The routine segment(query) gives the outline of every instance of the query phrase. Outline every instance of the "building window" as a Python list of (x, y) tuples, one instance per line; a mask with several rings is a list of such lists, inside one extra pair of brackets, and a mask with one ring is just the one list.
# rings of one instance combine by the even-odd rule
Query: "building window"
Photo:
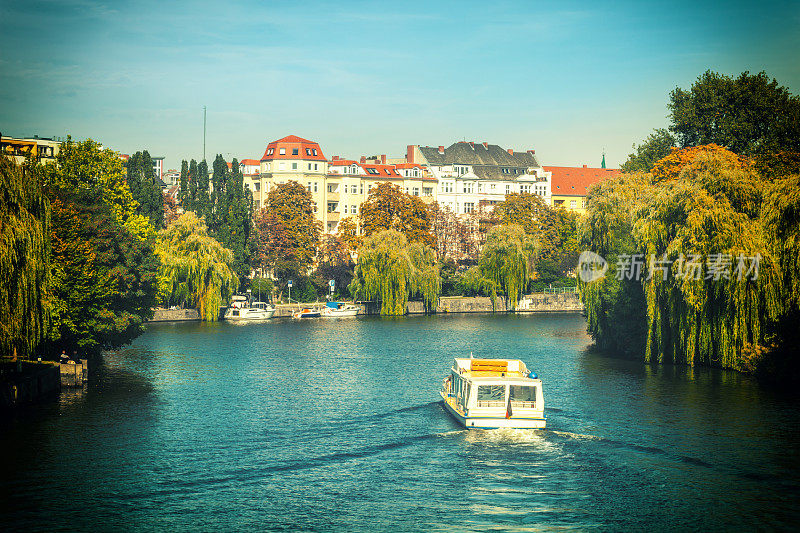
[(310, 193), (311, 191), (311, 182), (307, 182), (307, 189)]
[(328, 213), (332, 213), (336, 211), (337, 206), (337, 202), (328, 202), (327, 207), (327, 211)]
[(521, 185), (520, 188), (520, 192), (523, 193), (530, 193), (531, 187), (531, 185)]
[(315, 193), (318, 192), (318, 183), (316, 182), (314, 182), (313, 187), (313, 189)]
[(463, 192), (466, 194), (471, 194), (473, 191), (473, 183), (471, 182), (464, 182), (463, 185)]
[(351, 208), (351, 213), (353, 214), (357, 214), (357, 205), (352, 205)]
[(510, 184), (506, 184), (505, 187), (505, 194), (507, 195), (511, 193), (511, 186)]
[(285, 170), (285, 164), (284, 162), (280, 162), (279, 165), (279, 170)]
[(255, 191), (260, 191), (260, 183), (255, 181), (254, 186)]
[(426, 196), (432, 196), (433, 192), (433, 189), (430, 187), (423, 187), (423, 195)]
[(453, 183), (451, 182), (442, 182), (441, 187), (441, 191), (444, 193), (452, 193), (453, 191)]
[(286, 153), (286, 149), (284, 148), (280, 148), (279, 153), (279, 155), (285, 155)]
[(494, 191), (495, 189), (495, 184), (493, 183), (489, 185), (489, 187), (490, 191)]
[(344, 204), (343, 208), (343, 212), (344, 214), (348, 214), (348, 205), (346, 204)]
[(477, 191), (478, 193), (482, 193), (483, 191), (483, 185), (482, 183), (478, 183), (477, 187)]
[(299, 149), (296, 148), (292, 149), (292, 155), (296, 156), (297, 154), (298, 156), (298, 150)]
[(413, 196), (419, 196), (419, 188), (414, 186), (412, 192)]
[(309, 156), (311, 155), (311, 150), (307, 148), (305, 150), (306, 155)]
[(362, 194), (363, 196), (364, 192), (363, 186), (364, 186), (363, 182), (361, 182), (359, 188), (361, 196)]
[(467, 213), (472, 213), (474, 209), (474, 203), (470, 202), (465, 202), (464, 205), (464, 213), (469, 214)]
[(311, 163), (308, 163), (308, 170), (311, 170), (312, 166)]
[(336, 191), (336, 184), (328, 184), (327, 187), (327, 192), (330, 193), (335, 193)]
[(314, 164), (314, 170), (318, 170), (318, 164)]
[(292, 163), (292, 168), (293, 170), (297, 170), (297, 163)]
[(570, 208), (574, 209), (575, 208), (577, 207), (577, 201), (575, 200), (570, 200)]
[(317, 150), (315, 149), (313, 149), (313, 155), (315, 156), (319, 155), (317, 153)]

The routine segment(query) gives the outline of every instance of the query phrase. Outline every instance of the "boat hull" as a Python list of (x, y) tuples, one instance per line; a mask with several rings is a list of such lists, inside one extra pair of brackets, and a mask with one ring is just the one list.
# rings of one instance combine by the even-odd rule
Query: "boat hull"
[[(249, 309), (246, 308), (242, 309), (230, 309), (225, 313), (224, 318), (227, 321), (247, 321), (266, 320), (272, 318), (275, 313), (275, 309), (270, 309), (266, 310), (260, 309)], [(234, 311), (238, 311), (238, 314), (234, 315)]]
[(528, 429), (543, 429), (546, 425), (546, 418), (526, 417), (511, 416), (509, 419), (504, 416), (474, 416), (464, 415), (451, 404), (444, 392), (440, 392), (445, 410), (462, 425), (468, 429), (490, 429), (505, 428)]
[(330, 318), (343, 317), (353, 317), (358, 315), (359, 309), (347, 310), (335, 310), (327, 309), (323, 312), (323, 316)]

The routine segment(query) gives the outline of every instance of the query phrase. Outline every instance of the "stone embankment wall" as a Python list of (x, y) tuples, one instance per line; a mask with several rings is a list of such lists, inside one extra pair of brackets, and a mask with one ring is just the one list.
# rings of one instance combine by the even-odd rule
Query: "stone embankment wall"
[[(582, 311), (583, 307), (578, 294), (573, 293), (561, 294), (551, 294), (537, 293), (524, 296), (520, 301), (516, 309), (517, 313), (536, 312)], [(507, 311), (504, 301), (501, 297), (496, 298), (494, 308), (490, 297), (441, 297), (437, 309), (437, 313), (472, 313), (503, 312)], [(419, 314), (424, 312), (422, 302), (409, 302), (407, 306), (408, 314)]]
[(197, 309), (179, 309), (173, 310), (161, 308), (154, 309), (154, 315), (150, 322), (182, 321), (199, 321), (200, 319), (199, 313)]
[(7, 409), (33, 402), (39, 399), (58, 392), (61, 386), (59, 364), (45, 363), (21, 362), (23, 363), (5, 363), (0, 366), (0, 410)]

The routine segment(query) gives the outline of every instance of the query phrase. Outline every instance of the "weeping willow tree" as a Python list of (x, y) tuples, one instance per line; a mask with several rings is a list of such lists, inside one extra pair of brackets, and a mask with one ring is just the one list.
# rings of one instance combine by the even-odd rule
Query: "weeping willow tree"
[(36, 168), (28, 165), (19, 166), (0, 154), (0, 280), (0, 355), (31, 356), (46, 332), (49, 318), (48, 297), (49, 270), (48, 266), (49, 244), (50, 205), (41, 188), (40, 179)]
[[(587, 310), (589, 330), (601, 345), (642, 354), (647, 362), (700, 364), (753, 372), (767, 352), (785, 337), (780, 324), (786, 313), (798, 307), (791, 296), (797, 296), (800, 198), (796, 192), (797, 182), (790, 178), (767, 185), (749, 162), (719, 147), (709, 146), (678, 150), (657, 164), (653, 174), (630, 175), (604, 182), (590, 192), (588, 215), (582, 227), (582, 242), (609, 262), (611, 269), (605, 278), (581, 285), (581, 295)], [(638, 277), (633, 267), (638, 258), (640, 273)]]
[(380, 301), (382, 315), (403, 315), (406, 311), (406, 306), (409, 296), (418, 296), (422, 298), (424, 306), (427, 312), (435, 310), (441, 289), (441, 283), (438, 264), (435, 253), (432, 249), (419, 243), (409, 244), (405, 236), (397, 230), (390, 229), (373, 234), (365, 239), (358, 251), (358, 261), (353, 280), (349, 287), (350, 293), (357, 298)]
[(159, 232), (156, 248), (156, 253), (161, 261), (159, 272), (159, 295), (165, 305), (185, 305), (198, 308), (201, 318), (207, 321), (214, 321), (218, 319), (220, 307), (238, 287), (239, 281), (238, 277), (232, 269), (234, 254), (208, 235), (207, 226), (192, 212), (186, 212), (174, 224)]
[(531, 262), (536, 249), (535, 239), (525, 233), (523, 227), (517, 224), (495, 226), (489, 233), (479, 259), (479, 267), (484, 278), (491, 281), (492, 285), (503, 292), (507, 310), (514, 310), (528, 283)]

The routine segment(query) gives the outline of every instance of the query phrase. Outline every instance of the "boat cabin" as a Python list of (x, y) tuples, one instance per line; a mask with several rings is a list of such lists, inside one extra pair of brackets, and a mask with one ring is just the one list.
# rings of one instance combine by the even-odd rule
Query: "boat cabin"
[(543, 416), (544, 403), (541, 382), (535, 374), (529, 372), (524, 362), (520, 360), (500, 360), (456, 358), (449, 377), (449, 404), (463, 416), (470, 417), (497, 416), (498, 412), (509, 413), (509, 417), (534, 416)]

